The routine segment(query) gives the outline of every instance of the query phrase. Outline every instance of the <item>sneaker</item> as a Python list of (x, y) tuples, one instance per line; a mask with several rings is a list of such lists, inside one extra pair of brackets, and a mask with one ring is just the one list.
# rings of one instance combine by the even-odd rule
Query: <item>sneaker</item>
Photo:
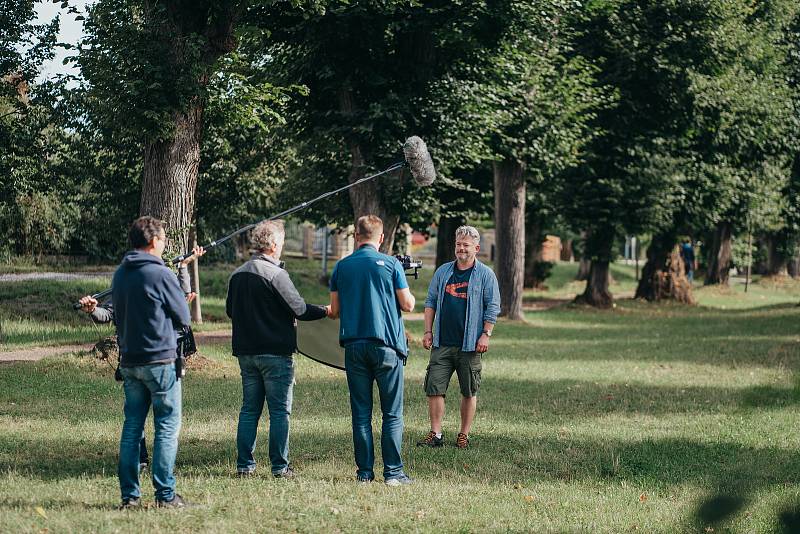
[(402, 474), (397, 477), (392, 478), (384, 481), (386, 485), (391, 487), (395, 487), (403, 485), (408, 485), (413, 483), (413, 480), (405, 474)]
[(140, 462), (139, 465), (139, 471), (142, 472), (148, 469), (149, 465), (148, 462)]
[(437, 438), (435, 431), (429, 431), (429, 433), (421, 440), (416, 443), (417, 446), (438, 447), (443, 447), (444, 443), (443, 435)]
[(176, 493), (175, 492), (173, 499), (169, 501), (162, 501), (156, 500), (155, 506), (158, 508), (167, 508), (180, 509), (189, 508), (193, 506), (192, 504), (184, 500), (182, 496)]
[(457, 439), (456, 442), (456, 447), (460, 449), (467, 449), (469, 445), (469, 439), (467, 435), (463, 433), (458, 433)]
[(291, 479), (295, 478), (295, 473), (290, 465), (288, 466), (281, 471), (277, 473), (273, 473), (274, 478)]
[(132, 497), (134, 498), (129, 498), (123, 499), (121, 503), (118, 508), (120, 510), (128, 510), (140, 508), (141, 504), (140, 498)]
[(363, 477), (357, 475), (356, 478), (356, 482), (360, 484), (365, 485), (373, 482), (375, 478), (371, 478)]
[(255, 476), (255, 468), (249, 469), (239, 469), (237, 468), (236, 476), (239, 478), (249, 478)]

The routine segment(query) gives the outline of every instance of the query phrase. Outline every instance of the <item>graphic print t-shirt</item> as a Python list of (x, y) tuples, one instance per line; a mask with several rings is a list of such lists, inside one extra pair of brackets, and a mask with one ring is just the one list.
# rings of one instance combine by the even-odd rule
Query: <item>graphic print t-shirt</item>
[(451, 347), (461, 347), (463, 343), (467, 305), (467, 297), (470, 277), (475, 266), (462, 271), (455, 267), (453, 273), (445, 286), (445, 293), (443, 298), (440, 321), (440, 333), (439, 340), (440, 346)]

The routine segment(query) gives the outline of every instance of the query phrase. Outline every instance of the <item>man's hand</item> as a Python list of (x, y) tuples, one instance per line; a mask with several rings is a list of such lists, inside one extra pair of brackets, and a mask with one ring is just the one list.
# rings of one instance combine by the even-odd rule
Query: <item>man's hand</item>
[(191, 303), (197, 297), (197, 293), (195, 292), (191, 292), (186, 295), (186, 299), (187, 303)]
[(332, 319), (332, 310), (330, 305), (325, 305), (324, 307), (326, 311), (326, 317)]
[(476, 346), (476, 351), (479, 353), (484, 353), (488, 351), (489, 345), (489, 338), (486, 334), (482, 334), (479, 339)]
[(433, 337), (431, 332), (426, 332), (423, 337), (422, 344), (423, 342), (423, 347), (427, 350), (429, 350), (432, 346), (433, 341)]
[(195, 259), (200, 257), (204, 255), (207, 251), (201, 246), (195, 246), (192, 251), (192, 255), (191, 255), (184, 259), (181, 263), (182, 266), (188, 266)]
[(81, 305), (81, 310), (87, 313), (91, 313), (97, 308), (98, 301), (90, 296), (85, 296), (78, 301)]

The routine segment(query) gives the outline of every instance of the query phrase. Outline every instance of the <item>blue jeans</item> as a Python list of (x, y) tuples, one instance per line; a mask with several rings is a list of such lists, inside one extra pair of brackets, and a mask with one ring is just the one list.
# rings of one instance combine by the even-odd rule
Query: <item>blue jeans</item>
[(289, 427), (293, 396), (294, 370), (294, 362), (291, 356), (265, 354), (263, 355), (246, 355), (238, 357), (242, 380), (243, 400), (239, 418), (237, 433), (237, 471), (251, 471), (255, 469), (256, 463), (253, 455), (256, 443), (258, 424), (266, 399), (269, 415), (269, 455), (273, 474), (281, 473), (289, 464), (288, 457)]
[(122, 500), (140, 497), (139, 474), (140, 444), (147, 415), (152, 404), (154, 419), (154, 441), (151, 471), (156, 501), (171, 501), (175, 494), (175, 479), (173, 473), (178, 445), (178, 439), (181, 423), (181, 383), (176, 377), (174, 363), (120, 368), (124, 381), (125, 402), (124, 407), (124, 420), (120, 442), (119, 464), (118, 469)]
[(384, 479), (397, 478), (403, 474), (403, 466), (401, 458), (401, 449), (403, 429), (403, 393), (404, 377), (402, 361), (394, 350), (378, 342), (359, 342), (348, 344), (345, 348), (345, 366), (350, 398), (355, 459), (358, 468), (357, 477), (364, 479), (374, 479), (374, 444), (372, 430), (373, 382), (377, 382), (382, 412), (381, 444), (384, 467)]

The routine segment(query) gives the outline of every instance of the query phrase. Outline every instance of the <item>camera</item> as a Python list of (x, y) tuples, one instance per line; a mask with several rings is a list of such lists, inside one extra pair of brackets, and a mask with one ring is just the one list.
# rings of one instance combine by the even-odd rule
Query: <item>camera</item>
[(397, 254), (395, 257), (402, 265), (404, 270), (407, 271), (413, 269), (413, 274), (414, 279), (418, 279), (418, 269), (422, 267), (422, 261), (413, 259), (410, 255)]

